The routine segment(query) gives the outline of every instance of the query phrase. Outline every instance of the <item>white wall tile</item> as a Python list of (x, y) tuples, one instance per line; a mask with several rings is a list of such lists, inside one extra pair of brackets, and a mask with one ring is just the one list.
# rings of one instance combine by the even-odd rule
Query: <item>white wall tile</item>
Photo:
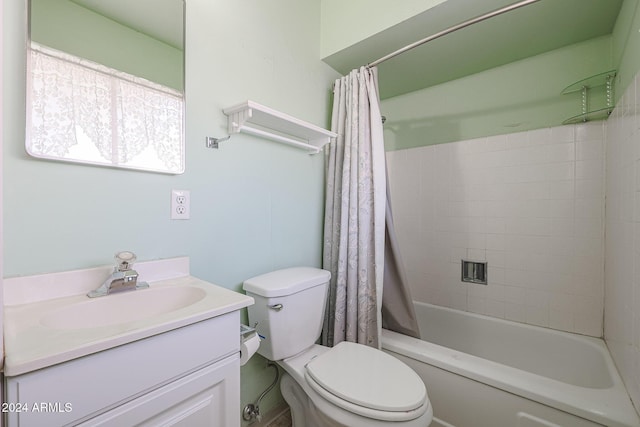
[(505, 302), (501, 301), (497, 301), (492, 299), (487, 299), (486, 306), (486, 314), (490, 316), (501, 318), (505, 318), (506, 314), (506, 306)]
[(596, 122), (589, 122), (576, 125), (575, 130), (576, 142), (588, 141), (597, 141), (601, 143), (604, 139), (605, 135), (606, 122), (602, 121), (598, 121)]
[(513, 304), (524, 305), (526, 290), (520, 287), (510, 285), (504, 286), (504, 301)]
[(572, 141), (567, 143), (563, 143), (553, 144), (545, 146), (546, 150), (546, 154), (547, 158), (545, 160), (552, 163), (555, 162), (569, 162), (574, 161), (576, 157), (576, 152), (575, 145)]
[(543, 307), (525, 306), (526, 314), (526, 322), (533, 325), (546, 327), (549, 326), (549, 311), (547, 307)]
[[(388, 153), (390, 179), (393, 192), (406, 187), (405, 195), (392, 195), (393, 209), (401, 212), (402, 248), (413, 253), (405, 259), (415, 299), (446, 306), (568, 331), (600, 335), (602, 328), (602, 304), (593, 303), (603, 294), (604, 148), (602, 124), (581, 124), (509, 134)], [(462, 258), (488, 261), (489, 284), (485, 286), (461, 284), (459, 263)], [(633, 218), (640, 205), (620, 197), (619, 212)], [(640, 188), (633, 174), (633, 191)], [(621, 181), (630, 173), (618, 172)], [(619, 162), (623, 162), (627, 156), (620, 156)]]
[[(537, 203), (541, 210), (540, 215), (544, 217), (557, 218), (574, 218), (574, 207), (575, 205), (574, 200), (568, 199), (548, 199), (546, 200), (542, 200)], [(597, 206), (601, 209), (601, 203)]]
[(575, 137), (575, 126), (561, 126), (557, 127), (551, 128), (551, 133), (547, 143), (568, 142), (573, 142)]
[(599, 160), (603, 160), (603, 140), (601, 139), (599, 140), (595, 139), (593, 140), (585, 140), (576, 142), (576, 159), (581, 161), (584, 160), (592, 160), (594, 159)]
[[(579, 302), (580, 312), (576, 314), (575, 321), (576, 331), (588, 334), (601, 327), (583, 312), (597, 309), (604, 304), (604, 333), (607, 344), (636, 407), (640, 407), (640, 344), (635, 337), (640, 329), (640, 282), (637, 277), (640, 270), (640, 235), (638, 231), (640, 203), (635, 192), (640, 189), (640, 134), (638, 130), (638, 83), (640, 73), (626, 90), (606, 124), (606, 166), (604, 170), (606, 174), (606, 207), (605, 224), (606, 234), (604, 303), (596, 290), (591, 285), (591, 293)], [(585, 258), (576, 268), (587, 270), (589, 258)]]
[(604, 183), (602, 179), (577, 179), (575, 182), (575, 198), (602, 198), (604, 193)]
[[(574, 255), (574, 237), (570, 236), (550, 236), (542, 238), (539, 244), (539, 250), (544, 253), (548, 253), (554, 255)], [(600, 230), (596, 237), (602, 235), (602, 230)], [(577, 230), (575, 234), (578, 234)]]
[(505, 223), (504, 218), (485, 217), (485, 229), (486, 233), (491, 234), (505, 234)]
[(526, 323), (527, 319), (526, 312), (526, 307), (522, 304), (509, 303), (505, 303), (505, 318), (513, 321)]
[(506, 135), (497, 135), (493, 136), (487, 137), (486, 142), (485, 141), (487, 151), (502, 151), (506, 149), (507, 137)]
[(575, 175), (576, 179), (581, 180), (599, 180), (603, 178), (604, 172), (604, 165), (602, 159), (598, 159), (590, 158), (592, 159), (581, 160), (577, 161), (575, 167)]
[(561, 181), (555, 181), (549, 185), (549, 199), (573, 199), (574, 196), (575, 182), (572, 177), (572, 179)]
[[(471, 248), (467, 250), (467, 254), (466, 259), (469, 260), (478, 261), (482, 261), (482, 262), (486, 261), (486, 250), (480, 249), (471, 249)], [(455, 267), (458, 267), (457, 263)]]
[(571, 311), (559, 310), (549, 309), (549, 326), (552, 328), (561, 330), (566, 331), (572, 331), (576, 328), (574, 326), (573, 315)]
[[(488, 280), (493, 285), (488, 289), (493, 289), (493, 286), (497, 285), (498, 286), (506, 284), (506, 272), (505, 268), (499, 267), (500, 261), (498, 261), (494, 263), (493, 262), (492, 266), (488, 264)], [(489, 251), (487, 251), (487, 262), (490, 262)]]
[(533, 130), (522, 133), (526, 141), (526, 144), (531, 145), (545, 145), (550, 143), (551, 137), (552, 129), (548, 128), (541, 129)]
[(528, 132), (517, 132), (519, 133), (506, 134), (506, 149), (509, 150), (517, 149), (525, 147), (531, 145), (528, 141)]
[(554, 236), (567, 237), (575, 235), (575, 221), (571, 219), (559, 218), (550, 218), (551, 223), (549, 229), (549, 236)]
[(577, 218), (602, 218), (603, 214), (602, 199), (598, 198), (591, 198), (587, 199), (575, 199), (575, 214)]

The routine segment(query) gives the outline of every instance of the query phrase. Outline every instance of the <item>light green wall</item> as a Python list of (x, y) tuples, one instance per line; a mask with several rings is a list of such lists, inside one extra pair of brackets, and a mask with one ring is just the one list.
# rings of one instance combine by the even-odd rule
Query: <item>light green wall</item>
[[(611, 70), (611, 36), (606, 36), (529, 58), (405, 95), (387, 99), (382, 102), (382, 110), (387, 119), (385, 126), (385, 142), (387, 150), (401, 149), (559, 125), (564, 120), (580, 113), (581, 103), (580, 94), (561, 95), (561, 91), (570, 84), (589, 76)], [(603, 104), (603, 91), (594, 90), (592, 96), (593, 105)]]
[[(385, 141), (387, 150), (401, 149), (559, 125), (563, 120), (580, 112), (580, 94), (559, 95), (563, 88), (572, 83), (586, 77), (613, 69), (618, 70), (615, 85), (615, 101), (619, 99), (640, 69), (640, 8), (638, 0), (625, 0), (623, 4), (613, 32), (610, 36), (601, 37), (515, 62), (466, 77), (405, 95), (387, 99), (382, 102), (382, 111), (388, 117), (385, 126)], [(604, 88), (591, 90), (592, 107), (605, 107)]]
[(385, 0), (322, 0), (322, 22), (321, 53), (323, 58), (331, 55), (422, 12), (438, 5), (447, 0), (407, 0), (392, 2)]
[[(321, 266), (324, 172), (323, 155), (312, 156), (301, 150), (246, 135), (235, 135), (218, 150), (205, 149), (205, 136), (226, 136), (226, 118), (220, 109), (251, 99), (324, 127), (328, 126), (330, 89), (336, 73), (320, 61), (320, 1), (274, 0), (219, 1), (187, 0), (186, 33), (186, 173), (175, 176), (30, 159), (24, 150), (25, 48), (24, 3), (18, 0), (4, 3), (3, 131), (4, 149), (4, 271), (6, 276), (25, 275), (111, 264), (114, 252), (125, 249), (136, 252), (140, 260), (189, 255), (193, 275), (228, 288), (239, 290), (243, 279), (279, 268), (298, 265)], [(272, 380), (271, 371), (264, 369), (264, 361), (258, 355), (242, 370), (242, 404), (253, 401)], [(170, 189), (191, 189), (191, 221), (169, 221)], [(267, 411), (280, 397), (277, 391), (271, 393), (261, 407)]]
[[(183, 91), (183, 55), (182, 51), (104, 17), (76, 4), (69, 0), (31, 0), (31, 36), (34, 41), (102, 64)], [(181, 16), (174, 17), (179, 20)]]
[(616, 81), (616, 100), (621, 97), (640, 69), (640, 9), (638, 0), (625, 0), (624, 2), (613, 32), (612, 37), (613, 62), (616, 66), (618, 73)]

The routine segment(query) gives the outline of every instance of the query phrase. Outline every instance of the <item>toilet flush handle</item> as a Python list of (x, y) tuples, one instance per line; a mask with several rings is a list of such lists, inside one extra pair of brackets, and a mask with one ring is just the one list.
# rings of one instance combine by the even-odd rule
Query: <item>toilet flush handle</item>
[(276, 310), (274, 311), (279, 311), (283, 309), (283, 304), (275, 304), (273, 305), (272, 305), (267, 306), (271, 309)]

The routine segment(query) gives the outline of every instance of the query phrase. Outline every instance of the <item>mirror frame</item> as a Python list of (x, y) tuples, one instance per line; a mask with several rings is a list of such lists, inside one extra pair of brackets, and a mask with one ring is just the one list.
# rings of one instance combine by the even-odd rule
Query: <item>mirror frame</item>
[[(25, 0), (26, 4), (26, 12), (25, 16), (26, 24), (26, 44), (25, 48), (26, 56), (26, 98), (25, 147), (27, 154), (33, 158), (61, 162), (103, 167), (117, 169), (122, 169), (173, 175), (183, 174), (186, 169), (186, 104), (185, 87), (186, 83), (185, 78), (185, 32), (186, 4), (185, 0), (174, 0), (182, 4), (182, 53), (181, 57), (182, 85), (182, 90), (175, 92), (180, 92), (181, 96), (182, 120), (180, 133), (181, 137), (180, 144), (180, 170), (170, 170), (153, 167), (134, 166), (128, 165), (111, 163), (107, 161), (102, 162), (35, 153), (30, 149), (31, 135), (32, 133), (30, 123), (32, 104), (31, 48), (32, 44), (32, 0)], [(158, 40), (145, 34), (144, 35), (155, 40)], [(157, 85), (157, 83), (151, 82), (152, 84)], [(77, 7), (83, 7), (81, 4)], [(98, 12), (90, 11), (94, 13)]]

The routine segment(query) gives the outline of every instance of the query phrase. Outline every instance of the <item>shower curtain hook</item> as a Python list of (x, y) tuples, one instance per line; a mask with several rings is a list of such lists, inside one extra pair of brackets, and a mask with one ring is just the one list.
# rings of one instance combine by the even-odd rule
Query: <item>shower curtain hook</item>
[(220, 138), (210, 137), (206, 137), (206, 142), (205, 144), (207, 148), (211, 148), (218, 149), (219, 147), (219, 143), (224, 142), (230, 139), (231, 135), (226, 136), (228, 137)]

